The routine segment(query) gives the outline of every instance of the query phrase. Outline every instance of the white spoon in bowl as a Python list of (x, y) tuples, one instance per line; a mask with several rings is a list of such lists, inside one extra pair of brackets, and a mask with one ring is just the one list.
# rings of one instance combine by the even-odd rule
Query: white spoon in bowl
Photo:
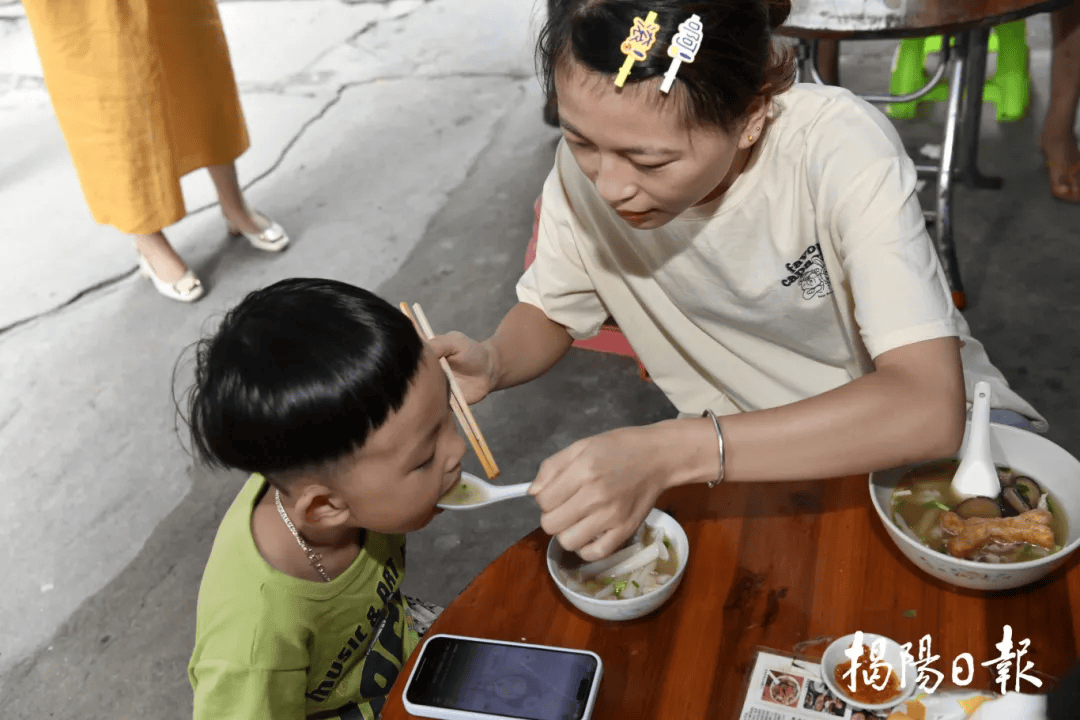
[(480, 508), (503, 500), (525, 496), (531, 483), (525, 483), (503, 486), (494, 485), (470, 473), (462, 472), (460, 480), (450, 490), (446, 492), (438, 502), (436, 506), (443, 509), (462, 510)]
[(1000, 482), (990, 449), (990, 425), (989, 420), (991, 388), (988, 382), (980, 381), (975, 385), (972, 415), (968, 430), (968, 437), (961, 461), (952, 481), (951, 486), (954, 493), (961, 498), (980, 496), (995, 498), (1002, 492)]

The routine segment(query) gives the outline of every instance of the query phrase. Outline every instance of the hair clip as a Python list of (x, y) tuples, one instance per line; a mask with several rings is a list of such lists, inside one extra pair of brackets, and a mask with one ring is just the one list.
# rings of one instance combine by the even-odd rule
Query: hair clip
[(620, 47), (621, 51), (627, 56), (615, 80), (615, 86), (622, 88), (631, 71), (634, 62), (645, 60), (648, 52), (655, 44), (660, 27), (655, 22), (658, 13), (651, 10), (643, 21), (640, 17), (634, 17), (634, 23), (627, 38)]
[(668, 49), (668, 55), (673, 58), (671, 64), (666, 72), (660, 89), (664, 94), (669, 92), (682, 62), (693, 63), (701, 44), (703, 27), (700, 16), (695, 13), (679, 25), (679, 30), (674, 36)]

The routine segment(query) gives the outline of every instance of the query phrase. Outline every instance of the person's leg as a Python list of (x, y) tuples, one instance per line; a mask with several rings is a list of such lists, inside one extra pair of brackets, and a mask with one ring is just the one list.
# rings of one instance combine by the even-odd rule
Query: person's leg
[(1080, 149), (1075, 131), (1080, 93), (1080, 0), (1074, 1), (1052, 14), (1053, 43), (1050, 92), (1050, 102), (1039, 145), (1049, 166), (1052, 193), (1058, 198), (1080, 203)]
[(214, 165), (207, 167), (217, 190), (223, 214), (230, 233), (240, 233), (257, 249), (272, 252), (282, 251), (289, 244), (290, 239), (281, 226), (252, 209), (244, 199), (240, 188), (234, 163)]
[(208, 170), (215, 185), (218, 195), (222, 211), (227, 221), (234, 227), (244, 232), (253, 233), (260, 233), (270, 225), (264, 225), (260, 222), (261, 218), (253, 215), (243, 198), (234, 163), (208, 166)]
[(137, 250), (146, 260), (154, 274), (162, 281), (171, 285), (180, 279), (188, 269), (185, 263), (172, 247), (163, 233), (159, 231), (154, 233), (134, 235)]
[(820, 40), (818, 44), (817, 61), (818, 69), (822, 79), (826, 84), (833, 85), (840, 85), (839, 72), (839, 41), (835, 40)]
[(169, 243), (161, 230), (153, 233), (133, 235), (140, 260), (139, 265), (142, 273), (147, 276), (159, 293), (171, 299), (183, 302), (194, 302), (203, 296), (205, 290), (198, 278), (189, 269)]

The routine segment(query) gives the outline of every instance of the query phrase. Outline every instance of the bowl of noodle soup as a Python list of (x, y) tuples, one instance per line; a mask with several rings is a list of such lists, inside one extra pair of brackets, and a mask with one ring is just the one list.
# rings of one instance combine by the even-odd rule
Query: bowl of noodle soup
[[(575, 554), (565, 551), (553, 536), (547, 549), (547, 565), (549, 573), (559, 590), (570, 603), (583, 612), (598, 619), (616, 621), (636, 619), (655, 611), (675, 592), (685, 571), (689, 553), (689, 543), (685, 532), (676, 520), (666, 513), (654, 508), (645, 519), (645, 532), (635, 537), (629, 546), (602, 561), (584, 564)], [(582, 570), (588, 571), (590, 565), (604, 568), (596, 573), (587, 572), (585, 576), (580, 575)]]
[[(904, 555), (925, 572), (952, 585), (969, 589), (995, 591), (1022, 587), (1048, 575), (1064, 563), (1080, 545), (1080, 461), (1064, 449), (1044, 437), (1023, 429), (991, 423), (990, 440), (991, 453), (1001, 475), (1003, 468), (1034, 480), (1052, 500), (1052, 508), (1060, 524), (1053, 552), (1043, 557), (1016, 562), (984, 562), (958, 557), (932, 548), (920, 539), (920, 534), (896, 519), (894, 495), (903, 484), (905, 476), (927, 464), (909, 465), (870, 474), (869, 486), (873, 505), (890, 537)], [(960, 457), (962, 449), (954, 457)]]

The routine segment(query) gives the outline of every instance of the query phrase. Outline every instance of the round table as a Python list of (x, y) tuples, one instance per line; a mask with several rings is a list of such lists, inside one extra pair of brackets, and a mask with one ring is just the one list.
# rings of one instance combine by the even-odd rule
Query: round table
[[(994, 689), (994, 675), (979, 663), (996, 659), (1005, 624), (1012, 626), (1014, 642), (1030, 638), (1031, 674), (1044, 680), (1043, 692), (1072, 664), (1080, 644), (1080, 570), (1075, 557), (1046, 579), (1026, 588), (997, 594), (957, 589), (923, 574), (899, 552), (884, 530), (870, 502), (866, 475), (816, 482), (683, 487), (663, 495), (657, 505), (677, 518), (687, 532), (691, 552), (683, 582), (669, 601), (652, 615), (622, 624), (596, 620), (575, 609), (560, 594), (546, 571), (545, 554), (549, 537), (538, 529), (511, 547), (478, 576), (444, 612), (429, 631), (588, 649), (598, 653), (604, 661), (604, 674), (593, 719), (650, 718), (687, 720), (737, 718), (756, 647), (761, 646), (789, 653), (809, 639), (838, 637), (859, 630), (883, 634), (918, 648), (921, 637), (930, 635), (933, 653), (942, 658), (930, 666), (943, 672), (948, 686), (953, 657), (970, 652), (977, 666), (971, 688)], [(381, 715), (384, 720), (407, 718), (400, 696), (416, 654), (400, 674)], [(826, 646), (822, 641), (803, 655), (814, 660)], [(1028, 684), (1022, 691), (1040, 692)]]

